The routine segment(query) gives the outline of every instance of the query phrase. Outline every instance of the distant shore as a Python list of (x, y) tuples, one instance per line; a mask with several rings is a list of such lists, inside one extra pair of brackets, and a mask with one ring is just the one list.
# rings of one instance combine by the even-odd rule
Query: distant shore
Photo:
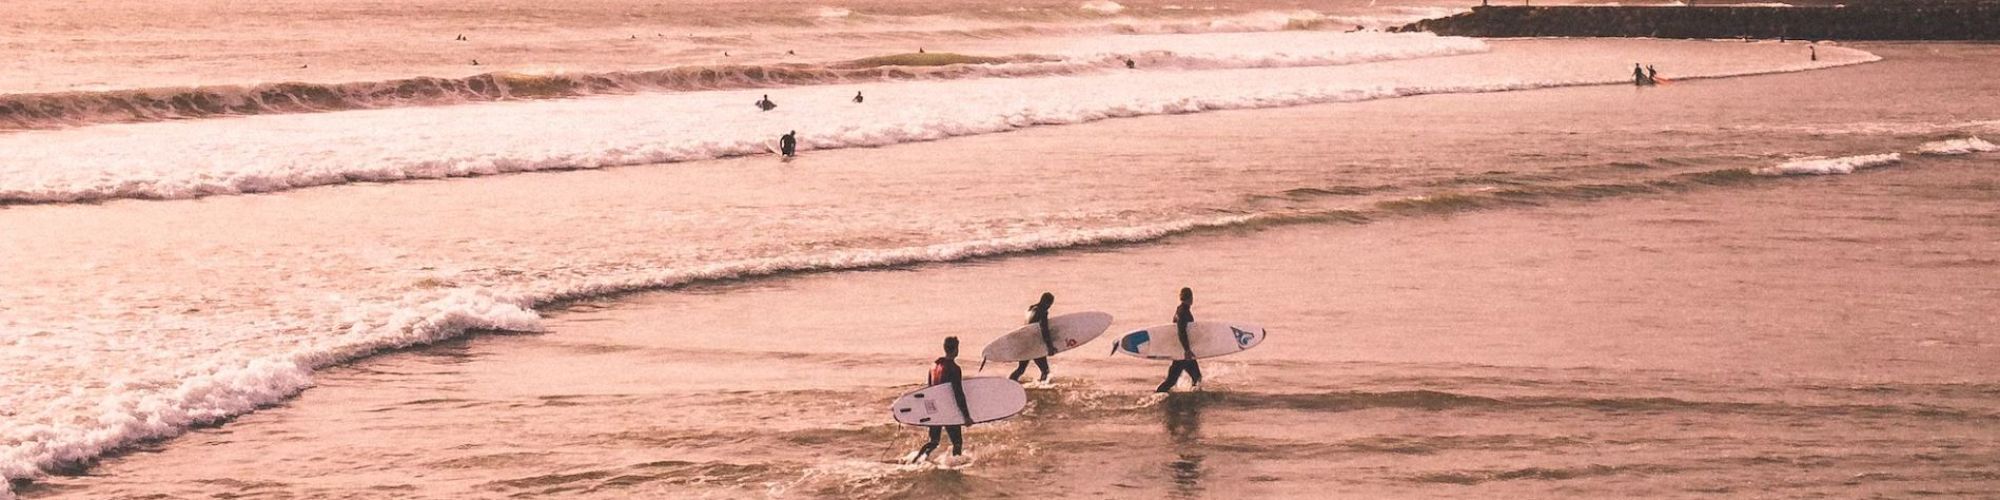
[(1480, 6), (1465, 14), (1421, 21), (1401, 27), (1398, 31), (1426, 31), (1444, 35), (1488, 37), (1533, 37), (1546, 36), (1692, 38), (1697, 39), (1734, 38), (1834, 40), (2000, 40), (2000, 4), (1960, 5), (1918, 5), (1819, 7), (1732, 6)]

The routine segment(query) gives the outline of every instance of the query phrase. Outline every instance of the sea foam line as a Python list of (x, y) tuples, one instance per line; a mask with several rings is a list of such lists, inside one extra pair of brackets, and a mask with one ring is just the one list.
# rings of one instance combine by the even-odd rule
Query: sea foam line
[[(479, 331), (538, 332), (544, 330), (537, 309), (582, 299), (757, 278), (964, 261), (1052, 250), (1141, 243), (1212, 230), (1319, 222), (1366, 223), (1374, 218), (1436, 213), (1423, 196), (1377, 203), (1368, 209), (1298, 210), (1195, 218), (1136, 226), (1052, 231), (903, 248), (849, 251), (735, 261), (684, 269), (663, 269), (626, 276), (530, 285), (516, 289), (459, 288), (446, 291), (411, 293), (398, 302), (357, 306), (348, 313), (351, 323), (336, 333), (280, 355), (257, 359), (239, 366), (211, 365), (206, 371), (190, 375), (169, 388), (151, 392), (125, 394), (99, 402), (94, 421), (29, 424), (0, 428), (0, 437), (11, 443), (0, 450), (0, 497), (10, 498), (12, 480), (31, 480), (53, 470), (71, 467), (133, 443), (176, 436), (195, 426), (214, 424), (290, 398), (311, 386), (315, 371), (386, 351), (451, 339)], [(1617, 185), (1587, 184), (1472, 192), (1453, 195), (1469, 202), (1450, 204), (1450, 211), (1531, 204), (1536, 200), (1567, 201), (1601, 199), (1592, 193), (1617, 192), (1646, 193), (1711, 185), (1709, 173)]]
[[(1189, 88), (1177, 86), (1196, 78), (1215, 80), (1255, 76), (1224, 72), (1187, 72), (1164, 77), (1128, 74), (956, 82), (900, 90), (913, 99), (931, 99), (887, 114), (864, 114), (855, 107), (819, 104), (846, 99), (831, 94), (854, 89), (821, 86), (804, 112), (785, 107), (766, 115), (715, 107), (728, 96), (696, 95), (632, 96), (593, 101), (518, 103), (445, 109), (381, 110), (334, 114), (253, 117), (243, 120), (112, 126), (0, 135), (0, 148), (14, 151), (10, 164), (0, 164), (0, 203), (67, 203), (126, 198), (169, 199), (277, 191), (334, 184), (462, 177), (542, 170), (585, 169), (701, 160), (763, 153), (771, 130), (787, 130), (802, 120), (820, 127), (800, 134), (801, 150), (873, 147), (1006, 131), (1035, 126), (1077, 124), (1113, 118), (1346, 102), (1441, 93), (1474, 93), (1626, 83), (1622, 76), (1534, 81), (1504, 81), (1429, 84), (1311, 81)], [(1374, 60), (1462, 54), (1487, 50), (1483, 41), (1416, 35), (1381, 35), (1376, 45), (1355, 49), (1350, 57)], [(1802, 71), (1880, 60), (1865, 51), (1829, 47), (1820, 62), (1682, 76), (1682, 80)], [(512, 120), (524, 124), (517, 127), (471, 126)], [(1134, 92), (1129, 95), (1105, 94), (1103, 86)]]

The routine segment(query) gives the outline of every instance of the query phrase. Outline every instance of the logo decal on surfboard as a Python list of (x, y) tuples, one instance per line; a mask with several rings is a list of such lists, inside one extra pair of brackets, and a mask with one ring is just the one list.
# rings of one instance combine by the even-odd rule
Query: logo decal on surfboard
[(1254, 338), (1253, 334), (1234, 327), (1229, 327), (1235, 337), (1240, 348), (1248, 349), (1247, 348)]

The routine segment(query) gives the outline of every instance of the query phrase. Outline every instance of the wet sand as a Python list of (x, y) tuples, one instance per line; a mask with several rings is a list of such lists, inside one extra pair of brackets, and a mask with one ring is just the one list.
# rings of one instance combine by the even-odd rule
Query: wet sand
[[(956, 263), (761, 279), (576, 303), (555, 312), (543, 334), (489, 335), (378, 357), (320, 373), (315, 389), (276, 407), (101, 461), (87, 476), (52, 477), (21, 491), (26, 496), (100, 497), (254, 495), (310, 497), (695, 496), (875, 497), (986, 496), (1162, 497), (1887, 496), (2000, 494), (2000, 381), (1985, 368), (2000, 360), (1994, 304), (2000, 302), (2000, 174), (1991, 155), (1922, 158), (1849, 176), (1769, 179), (1479, 210), (1369, 210), (1363, 217), (1208, 231), (1141, 246), (1107, 246)], [(1577, 166), (1674, 155), (1641, 135), (1678, 132), (1715, 149), (1742, 148), (1745, 166), (1771, 162), (1767, 152), (1675, 126), (1849, 125), (1836, 98), (1820, 109), (1722, 109), (1689, 102), (1740, 102), (1780, 89), (1866, 93), (1794, 74), (1659, 88), (1704, 97), (1642, 105), (1662, 122), (1626, 130), (1573, 130), (1633, 107), (1632, 89), (1585, 88), (1123, 120), (888, 148), (826, 152), (809, 158), (825, 183), (878, 175), (863, 167), (916, 165), (968, 151), (1011, 152), (1015, 161), (965, 164), (1017, 174), (1068, 164), (1046, 158), (1116, 159), (1136, 137), (1171, 137), (1166, 152), (1144, 159), (1167, 183), (1199, 192), (1211, 178), (1209, 145), (1236, 138), (1231, 168), (1299, 168), (1371, 150), (1367, 143), (1248, 138), (1258, 124), (1282, 123), (1316, 132), (1382, 126), (1381, 136), (1455, 124), (1473, 132), (1416, 153), (1433, 174), (1375, 173), (1393, 192), (1274, 200), (1315, 208), (1360, 208), (1417, 193), (1512, 185), (1564, 173), (1546, 184), (1641, 182), (1734, 165), (1661, 161), (1609, 169)], [(1102, 355), (1105, 343), (1056, 358), (1057, 387), (1035, 390), (1026, 416), (970, 429), (972, 464), (958, 470), (890, 463), (918, 444), (918, 432), (886, 422), (886, 402), (919, 382), (941, 336), (961, 335), (972, 351), (1013, 324), (1038, 292), (1054, 291), (1057, 311), (1104, 310), (1118, 318), (1114, 331), (1166, 322), (1176, 287), (1194, 287), (1197, 317), (1263, 322), (1273, 334), (1263, 347), (1206, 364), (1207, 391), (1154, 399), (1147, 394), (1163, 366)], [(459, 199), (524, 199), (553, 182), (568, 186), (536, 204), (698, 203), (702, 182), (805, 182), (799, 172), (743, 159), (675, 166), (338, 188), (194, 202), (203, 205), (349, 203), (360, 197), (424, 206), (442, 199), (379, 193), (423, 190)], [(1780, 147), (1838, 155), (1898, 147), (1924, 131), (1870, 135), (1804, 131)], [(1580, 133), (1614, 147), (1591, 158), (1531, 158), (1518, 146)], [(1480, 160), (1516, 159), (1518, 178), (1481, 177)], [(1874, 83), (1898, 67), (1828, 71)], [(1339, 187), (1352, 176), (1331, 174), (1292, 186)], [(1277, 186), (1236, 186), (1217, 197), (1283, 190)], [(680, 192), (644, 195), (646, 186), (679, 186)], [(1378, 141), (1381, 157), (1409, 156)]]

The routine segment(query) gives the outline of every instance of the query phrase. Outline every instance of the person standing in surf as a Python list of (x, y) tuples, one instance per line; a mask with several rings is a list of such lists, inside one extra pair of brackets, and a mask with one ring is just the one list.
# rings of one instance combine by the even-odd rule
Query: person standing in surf
[[(959, 341), (956, 336), (946, 337), (943, 343), (944, 356), (936, 359), (927, 379), (927, 386), (948, 383), (952, 385), (952, 392), (966, 424), (971, 425), (972, 419), (962, 385), (962, 373), (954, 358), (958, 355)], [(924, 459), (939, 445), (941, 433), (948, 433), (952, 446), (952, 456), (962, 455), (962, 426), (958, 425), (928, 426), (928, 442), (919, 449), (910, 459), (910, 463), (915, 463)]]
[[(1055, 347), (1049, 322), (1049, 309), (1055, 299), (1052, 293), (1044, 292), (1036, 304), (1031, 305), (1028, 309), (1027, 324), (1039, 324), (1041, 338), (1050, 356), (1057, 351)], [(1039, 382), (1045, 383), (1049, 381), (1051, 371), (1047, 355), (1031, 360), (1040, 371)], [(1018, 382), (1021, 376), (1025, 373), (1031, 361), (1021, 361), (1012, 373), (1009, 378)]]
[(753, 104), (762, 111), (768, 111), (773, 109), (778, 106), (769, 99), (768, 95), (763, 95), (761, 99)]
[(780, 152), (782, 156), (787, 158), (795, 156), (797, 143), (795, 136), (796, 131), (790, 131), (779, 139), (780, 146)]
[(861, 91), (857, 91), (856, 95), (852, 99), (853, 103), (859, 104), (864, 102), (864, 98)]
[(1191, 289), (1183, 287), (1180, 291), (1180, 302), (1173, 319), (1176, 326), (1178, 338), (1183, 349), (1184, 359), (1174, 360), (1170, 366), (1166, 379), (1155, 391), (1164, 394), (1178, 383), (1181, 374), (1185, 372), (1189, 375), (1193, 388), (1199, 390), (1202, 377), (1198, 362), (1193, 353), (1189, 342), (1188, 329), (1194, 319), (1191, 312), (1193, 296)]

